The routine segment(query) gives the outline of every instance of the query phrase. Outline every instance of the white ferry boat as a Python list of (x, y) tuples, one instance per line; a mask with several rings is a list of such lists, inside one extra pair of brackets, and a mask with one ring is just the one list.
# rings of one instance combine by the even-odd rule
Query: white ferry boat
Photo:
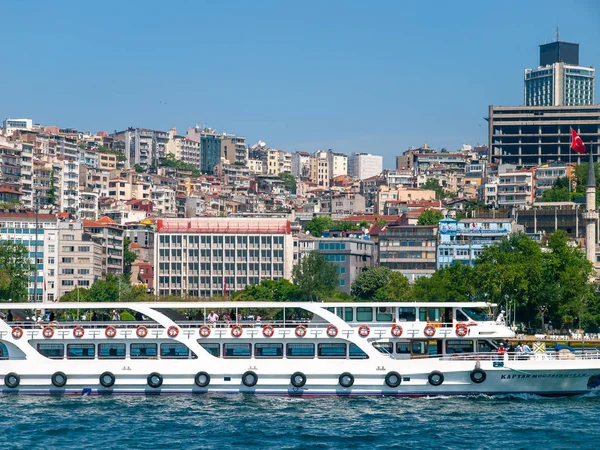
[[(214, 303), (182, 302), (178, 303), (59, 303), (34, 305), (42, 310), (47, 320), (34, 322), (16, 316), (18, 311), (31, 311), (32, 303), (12, 304), (3, 311), (7, 319), (0, 322), (0, 379), (2, 393), (39, 394), (168, 394), (241, 393), (308, 396), (313, 395), (379, 395), (414, 396), (525, 393), (544, 395), (570, 395), (590, 392), (600, 385), (600, 360), (597, 352), (564, 355), (556, 352), (537, 352), (525, 356), (498, 352), (500, 342), (515, 335), (508, 327), (493, 320), (491, 305), (484, 303), (310, 303), (232, 302)], [(208, 322), (210, 311), (230, 313), (231, 321)], [(100, 320), (113, 310), (136, 320)], [(66, 321), (61, 318), (69, 315), (79, 316), (82, 311), (92, 320)]]

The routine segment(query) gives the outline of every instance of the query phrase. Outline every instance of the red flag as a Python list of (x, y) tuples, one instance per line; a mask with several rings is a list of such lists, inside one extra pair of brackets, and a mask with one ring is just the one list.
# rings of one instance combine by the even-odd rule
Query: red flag
[(581, 138), (573, 128), (571, 128), (572, 138), (571, 149), (575, 151), (580, 154), (585, 154), (586, 150), (586, 148)]

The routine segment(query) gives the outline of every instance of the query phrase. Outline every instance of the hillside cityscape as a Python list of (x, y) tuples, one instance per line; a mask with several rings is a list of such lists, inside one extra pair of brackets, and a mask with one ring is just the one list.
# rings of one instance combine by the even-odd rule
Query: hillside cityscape
[[(486, 248), (521, 235), (545, 248), (551, 235), (559, 230), (571, 249), (586, 246), (586, 225), (598, 230), (598, 219), (585, 208), (589, 151), (596, 159), (600, 134), (600, 105), (594, 104), (594, 68), (579, 63), (579, 44), (558, 41), (540, 46), (540, 64), (524, 73), (524, 104), (520, 106), (490, 106), (487, 112), (488, 142), (465, 144), (459, 149), (431, 148), (424, 142), (398, 152), (395, 168), (385, 168), (382, 157), (366, 147), (365, 152), (347, 154), (341, 149), (313, 149), (293, 152), (268, 146), (268, 138), (253, 144), (235, 133), (194, 125), (183, 131), (167, 127), (166, 131), (137, 127), (94, 132), (35, 123), (35, 118), (5, 118), (0, 135), (0, 240), (26, 248), (20, 255), (35, 265), (33, 275), (19, 278), (11, 274), (2, 291), (7, 300), (51, 302), (89, 295), (95, 284), (105, 297), (114, 292), (106, 287), (118, 279), (112, 300), (125, 299), (134, 289), (147, 299), (175, 297), (202, 298), (244, 295), (254, 299), (273, 294), (251, 291), (266, 281), (299, 280), (302, 261), (316, 252), (335, 267), (335, 288), (340, 298), (356, 296), (361, 288), (355, 280), (369, 270), (379, 268), (389, 282), (390, 273), (402, 275), (395, 298), (412, 289), (423, 289), (427, 279), (445, 269), (456, 270), (457, 263), (473, 269)], [(572, 129), (580, 136), (588, 151), (584, 154), (572, 151)], [(510, 306), (509, 291), (498, 289), (488, 299)], [(477, 292), (452, 294), (445, 289), (444, 300), (472, 300)], [(600, 272), (596, 230), (590, 263)], [(422, 292), (420, 300), (440, 300)]]

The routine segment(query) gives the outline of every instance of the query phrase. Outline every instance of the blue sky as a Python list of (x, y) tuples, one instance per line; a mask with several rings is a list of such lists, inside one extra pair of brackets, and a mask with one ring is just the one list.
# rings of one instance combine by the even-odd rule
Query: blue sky
[(384, 165), (392, 169), (395, 157), (412, 145), (456, 149), (463, 143), (487, 143), (485, 116), (489, 104), (517, 105), (523, 103), (523, 70), (538, 64), (538, 44), (553, 41), (557, 24), (562, 40), (580, 43), (581, 64), (600, 66), (600, 3), (593, 0), (479, 1), (261, 1), (49, 1), (11, 2), (2, 5), (0, 33), (3, 60), (0, 72), (0, 117), (30, 117), (39, 123), (92, 131), (121, 129), (131, 126), (167, 130), (175, 126), (181, 132), (196, 123), (247, 137), (249, 145), (263, 139), (269, 146), (290, 151), (329, 148), (344, 152), (365, 151), (384, 155)]

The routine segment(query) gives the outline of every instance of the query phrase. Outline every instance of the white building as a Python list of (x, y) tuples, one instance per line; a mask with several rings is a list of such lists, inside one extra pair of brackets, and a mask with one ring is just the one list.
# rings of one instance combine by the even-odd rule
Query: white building
[(330, 150), (327, 153), (329, 166), (330, 170), (330, 178), (332, 179), (341, 175), (348, 175), (348, 159), (347, 155), (340, 153), (336, 153)]
[(298, 180), (305, 181), (310, 179), (310, 155), (308, 152), (304, 152), (296, 151), (292, 156), (292, 173)]
[(27, 118), (19, 119), (12, 119), (8, 118), (3, 121), (3, 128), (5, 136), (10, 136), (17, 130), (32, 130), (33, 126), (32, 119), (25, 119)]
[(379, 175), (383, 172), (383, 156), (374, 155), (367, 153), (352, 153), (348, 159), (348, 175), (354, 178), (361, 180)]
[(243, 289), (250, 284), (258, 284), (264, 279), (291, 279), (294, 253), (290, 222), (286, 219), (234, 218), (213, 218), (204, 217), (187, 219), (158, 219), (156, 231), (154, 259), (156, 290), (161, 295), (189, 295), (195, 297), (208, 297), (231, 293)]

